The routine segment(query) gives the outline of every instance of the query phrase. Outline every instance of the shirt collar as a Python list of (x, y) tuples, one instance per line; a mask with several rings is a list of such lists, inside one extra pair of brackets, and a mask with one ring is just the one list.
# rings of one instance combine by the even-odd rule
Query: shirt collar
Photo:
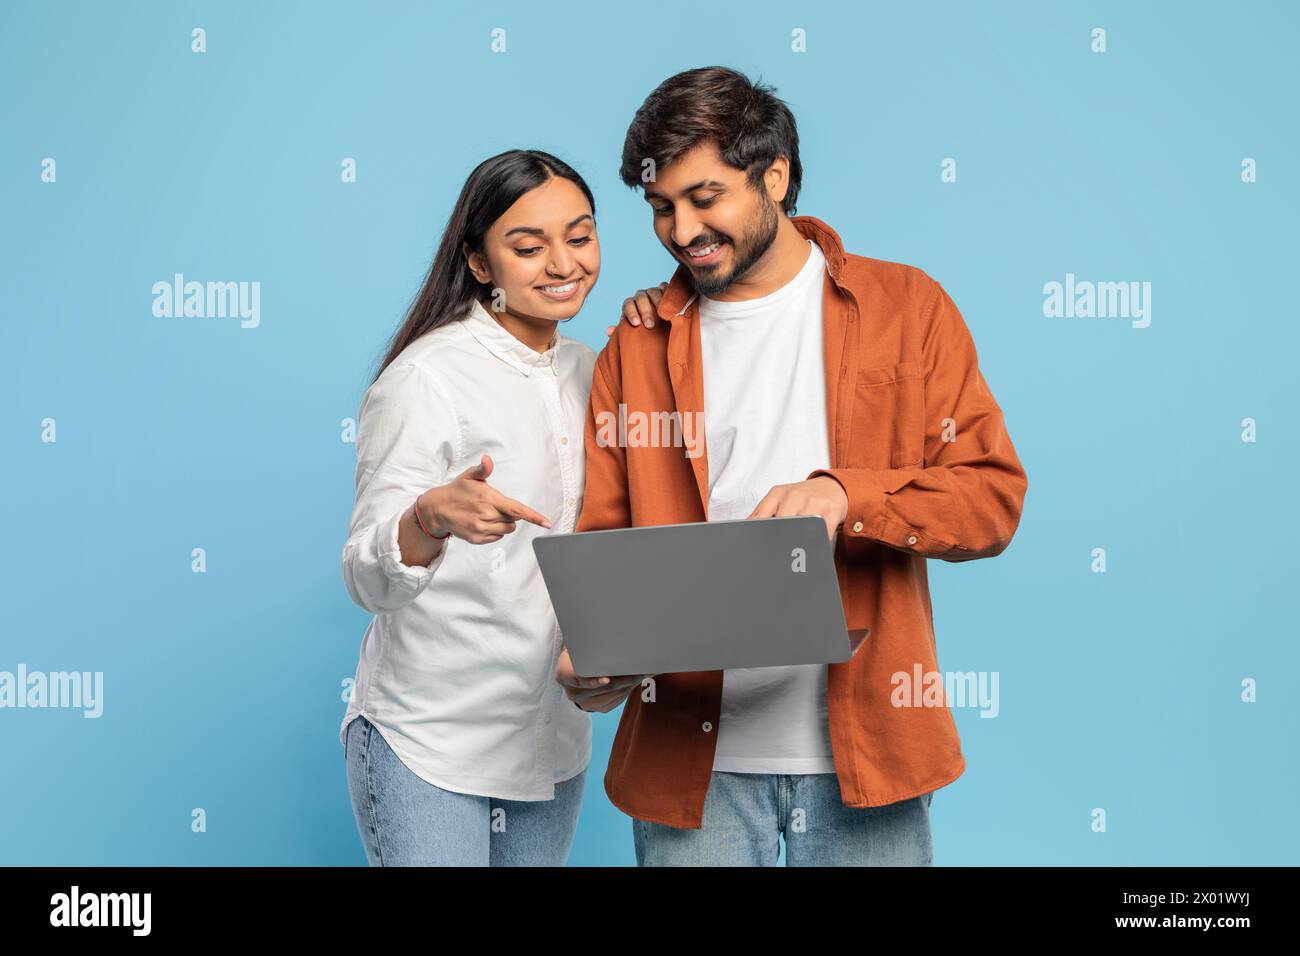
[(531, 375), (536, 371), (549, 371), (557, 375), (556, 356), (559, 343), (558, 325), (547, 350), (539, 353), (518, 339), (498, 322), (478, 300), (474, 300), (466, 320), (467, 326), (476, 339), (489, 351), (525, 375)]

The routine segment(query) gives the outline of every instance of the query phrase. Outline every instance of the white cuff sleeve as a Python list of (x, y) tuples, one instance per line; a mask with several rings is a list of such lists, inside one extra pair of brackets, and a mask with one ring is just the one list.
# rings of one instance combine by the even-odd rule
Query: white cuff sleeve
[(458, 456), (458, 429), (455, 411), (429, 372), (413, 364), (391, 365), (368, 390), (362, 404), (357, 433), (357, 496), (341, 561), (344, 583), (353, 602), (374, 614), (397, 611), (417, 598), (429, 584), (452, 542), (450, 537), (427, 566), (409, 566), (403, 563), (397, 534), (402, 516), (421, 493), (446, 482), (448, 471)]

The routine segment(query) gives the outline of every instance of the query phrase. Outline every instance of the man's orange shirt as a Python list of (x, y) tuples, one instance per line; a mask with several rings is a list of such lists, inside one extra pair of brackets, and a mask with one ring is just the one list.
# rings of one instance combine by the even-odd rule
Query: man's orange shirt
[[(913, 684), (918, 672), (940, 682), (925, 559), (961, 561), (997, 555), (1007, 547), (1019, 523), (1028, 480), (1004, 425), (1002, 411), (979, 370), (974, 342), (956, 306), (937, 282), (915, 267), (846, 254), (837, 233), (813, 216), (792, 218), (800, 234), (817, 242), (828, 262), (823, 301), (826, 394), (832, 467), (790, 480), (830, 475), (846, 490), (849, 512), (835, 540), (835, 558), (847, 628), (861, 644), (849, 662), (828, 665), (827, 699), (830, 736), (843, 803), (851, 807), (881, 806), (935, 790), (958, 778), (966, 767), (955, 724), (942, 696), (918, 707), (911, 690), (898, 702), (899, 674)], [(658, 442), (610, 443), (608, 422), (641, 414), (653, 421), (675, 411), (682, 421), (703, 419), (703, 375), (697, 299), (686, 267), (679, 266), (657, 309), (660, 320), (651, 330), (620, 323), (596, 361), (585, 438), (586, 484), (577, 531), (706, 521), (708, 493), (707, 435), (702, 453)], [(700, 829), (719, 725), (723, 672), (659, 674), (650, 688), (635, 688), (624, 707), (604, 780), (612, 803), (635, 818)]]

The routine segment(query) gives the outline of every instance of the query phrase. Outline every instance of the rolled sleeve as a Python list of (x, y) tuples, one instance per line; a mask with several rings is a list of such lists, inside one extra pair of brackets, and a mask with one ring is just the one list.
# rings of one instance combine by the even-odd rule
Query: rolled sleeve
[[(846, 537), (866, 538), (927, 557), (961, 561), (997, 555), (1007, 547), (1018, 527), (1028, 480), (1004, 424), (1003, 413), (981, 373), (973, 339), (958, 310), (942, 287), (933, 280), (927, 314), (930, 319), (923, 348), (926, 373), (925, 402), (925, 461), (922, 468), (880, 469), (842, 468), (818, 469), (807, 477), (831, 476), (843, 487), (849, 504), (842, 532)], [(944, 422), (956, 423), (956, 432), (949, 441), (944, 435)]]
[(399, 541), (399, 526), (406, 509), (402, 509), (376, 527), (377, 552), (379, 561), (387, 577), (396, 585), (416, 595), (426, 586), (441, 563), (452, 540), (449, 536), (435, 556), (427, 566), (410, 566), (402, 563)]
[(342, 575), (350, 598), (360, 607), (375, 614), (394, 612), (413, 602), (430, 584), (452, 543), (449, 537), (427, 567), (403, 564), (398, 536), (402, 516), (422, 492), (444, 483), (458, 456), (458, 430), (455, 410), (430, 373), (413, 364), (387, 368), (363, 398), (357, 433), (356, 499), (341, 560)]

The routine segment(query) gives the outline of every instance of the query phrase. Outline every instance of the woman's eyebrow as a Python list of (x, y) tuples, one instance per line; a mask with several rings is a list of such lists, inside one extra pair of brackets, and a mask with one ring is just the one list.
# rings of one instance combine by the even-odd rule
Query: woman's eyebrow
[[(545, 231), (539, 227), (518, 226), (507, 231), (504, 235), (507, 237), (515, 233), (522, 233), (533, 235), (541, 236), (545, 235)], [(586, 219), (594, 220), (590, 214), (583, 214), (566, 224), (565, 229), (566, 231)]]

